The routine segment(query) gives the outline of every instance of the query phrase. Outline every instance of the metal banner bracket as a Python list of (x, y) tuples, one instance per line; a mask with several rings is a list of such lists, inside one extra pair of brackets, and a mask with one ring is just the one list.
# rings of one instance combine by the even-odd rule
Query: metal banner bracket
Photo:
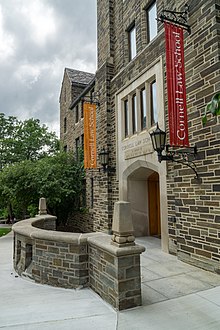
[(187, 30), (190, 35), (191, 33), (191, 27), (187, 24), (187, 20), (189, 12), (189, 5), (187, 4), (185, 4), (185, 10), (181, 12), (177, 11), (166, 10), (162, 10), (162, 11), (161, 15), (157, 18), (158, 21), (165, 22), (169, 22), (182, 27), (183, 29)]

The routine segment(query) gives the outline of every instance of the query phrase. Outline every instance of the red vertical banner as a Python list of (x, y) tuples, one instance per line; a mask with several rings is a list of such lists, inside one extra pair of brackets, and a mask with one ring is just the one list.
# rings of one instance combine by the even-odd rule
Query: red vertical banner
[(189, 146), (188, 131), (187, 109), (186, 104), (186, 90), (185, 79), (184, 56), (184, 49), (183, 30), (181, 27), (165, 22), (166, 54), (167, 87), (168, 101), (168, 114), (169, 122), (170, 144), (172, 146)]
[(95, 168), (97, 167), (96, 156), (97, 158), (96, 145), (96, 105), (94, 104), (86, 103), (86, 101), (83, 105), (84, 117), (84, 168)]

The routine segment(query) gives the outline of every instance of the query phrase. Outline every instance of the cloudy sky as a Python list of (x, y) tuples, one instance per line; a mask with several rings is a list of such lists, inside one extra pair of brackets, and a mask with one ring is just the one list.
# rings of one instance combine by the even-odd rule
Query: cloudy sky
[(40, 119), (41, 123), (45, 123), (50, 129), (59, 133), (59, 95), (65, 66), (66, 67), (94, 73), (96, 69), (96, 0), (0, 0), (0, 112), (5, 113), (6, 116), (13, 115), (23, 120), (29, 118), (36, 118)]

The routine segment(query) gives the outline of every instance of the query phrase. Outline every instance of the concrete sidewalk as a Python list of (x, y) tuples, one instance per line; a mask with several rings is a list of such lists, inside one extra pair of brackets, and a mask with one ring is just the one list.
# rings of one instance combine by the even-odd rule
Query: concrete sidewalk
[(137, 329), (152, 330), (192, 329), (206, 330), (213, 329), (220, 330), (220, 276), (207, 272), (180, 262), (173, 256), (163, 253), (160, 249), (160, 240), (150, 237), (137, 239), (136, 242), (147, 247), (147, 251), (141, 256), (142, 274), (142, 284), (143, 306), (129, 310), (117, 312), (90, 289), (76, 290), (57, 288), (37, 284), (17, 276), (12, 267), (12, 233), (0, 239), (0, 329), (29, 330), (66, 329), (85, 330), (89, 329), (104, 330), (133, 330)]

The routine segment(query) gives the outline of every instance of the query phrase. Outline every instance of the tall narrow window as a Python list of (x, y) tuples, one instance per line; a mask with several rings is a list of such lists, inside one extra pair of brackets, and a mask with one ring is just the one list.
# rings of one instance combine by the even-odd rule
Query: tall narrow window
[(147, 112), (146, 95), (146, 90), (147, 89), (143, 88), (140, 93), (141, 107), (141, 128), (142, 130), (146, 129), (146, 118)]
[(75, 139), (75, 143), (76, 157), (77, 162), (79, 159), (79, 155), (80, 141), (79, 137)]
[(67, 150), (67, 146), (66, 144), (63, 148), (63, 149), (66, 154)]
[(66, 133), (67, 129), (67, 118), (65, 116), (64, 121), (64, 133)]
[(81, 137), (81, 146), (83, 152), (84, 149), (84, 134), (82, 134)]
[(129, 133), (129, 111), (128, 104), (128, 100), (125, 100), (124, 103), (124, 133), (125, 137), (127, 137)]
[(78, 123), (79, 119), (79, 107), (80, 106), (76, 105), (75, 112), (75, 122)]
[(80, 206), (85, 208), (86, 206), (86, 179), (82, 180), (82, 190), (80, 198)]
[(137, 98), (135, 93), (132, 98), (132, 130), (133, 134), (137, 132)]
[(91, 185), (91, 196), (90, 205), (91, 209), (93, 209), (94, 203), (94, 179), (93, 178), (89, 179), (92, 181), (90, 181)]
[(147, 22), (148, 38), (148, 42), (150, 42), (157, 34), (157, 22), (156, 17), (157, 19), (157, 15), (156, 0), (147, 10)]
[(152, 125), (158, 122), (158, 113), (156, 103), (156, 93), (157, 95), (156, 86), (156, 81), (153, 81), (150, 85), (151, 104), (151, 123)]
[(136, 29), (135, 25), (128, 31), (129, 39), (129, 59), (132, 60), (136, 55)]
[(81, 118), (85, 117), (84, 116), (83, 102), (81, 102)]

